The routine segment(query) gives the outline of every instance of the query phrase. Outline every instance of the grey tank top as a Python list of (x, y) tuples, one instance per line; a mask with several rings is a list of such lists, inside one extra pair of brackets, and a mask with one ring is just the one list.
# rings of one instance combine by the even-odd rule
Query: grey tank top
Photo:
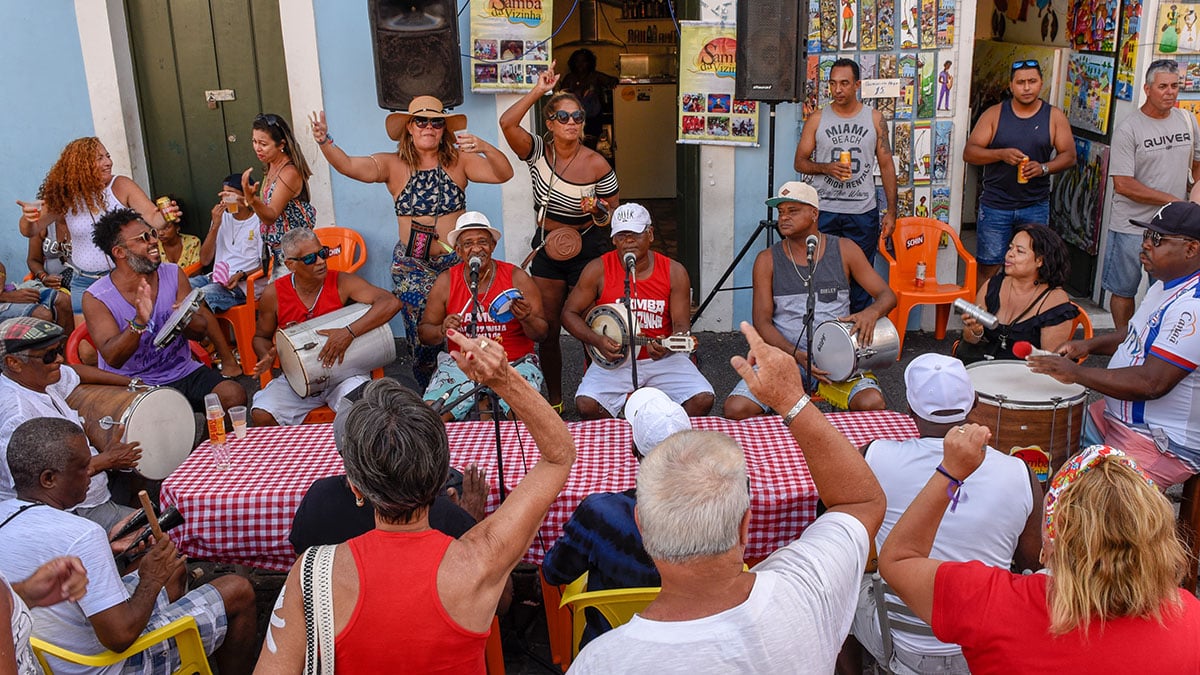
[(825, 253), (814, 265), (815, 272), (810, 278), (810, 271), (803, 258), (797, 259), (795, 266), (785, 250), (783, 241), (772, 245), (773, 272), (774, 326), (785, 338), (803, 349), (805, 344), (804, 319), (808, 302), (808, 283), (803, 279), (808, 276), (815, 286), (816, 304), (814, 315), (814, 326), (850, 314), (850, 286), (844, 270), (840, 249), (840, 237), (825, 234)]
[(852, 175), (849, 181), (843, 182), (827, 175), (821, 174), (812, 177), (812, 183), (819, 193), (821, 212), (849, 214), (866, 213), (877, 207), (875, 184), (873, 174), (876, 163), (877, 135), (873, 120), (873, 108), (863, 104), (857, 114), (849, 118), (841, 118), (829, 106), (822, 111), (816, 133), (816, 146), (813, 160), (819, 163), (838, 162), (842, 151), (850, 152)]

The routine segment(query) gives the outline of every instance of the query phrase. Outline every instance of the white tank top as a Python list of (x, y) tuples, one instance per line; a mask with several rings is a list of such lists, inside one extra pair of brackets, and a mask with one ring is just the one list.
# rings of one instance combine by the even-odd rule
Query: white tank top
[(113, 265), (107, 254), (99, 249), (93, 242), (92, 235), (95, 224), (105, 212), (122, 206), (112, 190), (115, 175), (103, 191), (103, 209), (98, 213), (91, 213), (78, 205), (64, 216), (71, 237), (71, 264), (78, 269), (87, 272), (98, 273), (113, 269)]

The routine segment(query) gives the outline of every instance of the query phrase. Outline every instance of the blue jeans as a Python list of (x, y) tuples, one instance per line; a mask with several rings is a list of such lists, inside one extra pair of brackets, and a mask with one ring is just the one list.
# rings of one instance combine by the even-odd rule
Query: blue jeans
[[(873, 266), (881, 231), (879, 212), (877, 208), (861, 214), (842, 214), (822, 211), (819, 215), (818, 228), (820, 232), (850, 239), (862, 250), (869, 263)], [(851, 312), (858, 312), (872, 304), (873, 298), (853, 279), (851, 285)]]
[(1013, 234), (1014, 226), (1033, 223), (1049, 225), (1049, 205), (1048, 201), (1019, 209), (999, 209), (980, 204), (977, 223), (976, 261), (981, 265), (1000, 265), (1004, 263), (1004, 259)]
[(235, 286), (232, 290), (219, 283), (212, 282), (211, 275), (201, 275), (189, 278), (192, 289), (201, 289), (206, 303), (214, 313), (222, 312), (246, 302), (246, 296), (240, 287)]

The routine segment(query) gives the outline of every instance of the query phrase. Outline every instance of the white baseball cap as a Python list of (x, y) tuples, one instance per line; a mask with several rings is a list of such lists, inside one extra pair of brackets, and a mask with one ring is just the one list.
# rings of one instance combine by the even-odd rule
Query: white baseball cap
[(646, 208), (639, 204), (630, 202), (621, 205), (613, 212), (611, 220), (611, 236), (615, 237), (618, 233), (629, 232), (639, 234), (645, 231), (651, 223), (651, 217)]
[(673, 401), (661, 390), (651, 387), (642, 387), (632, 393), (625, 404), (624, 414), (631, 427), (635, 446), (642, 455), (646, 456), (660, 443), (668, 437), (678, 432), (691, 429), (690, 419), (681, 405)]
[(469, 230), (481, 229), (489, 231), (492, 234), (494, 241), (498, 242), (501, 236), (501, 232), (497, 229), (491, 226), (489, 220), (483, 213), (476, 211), (469, 211), (464, 213), (457, 219), (455, 228), (447, 234), (446, 239), (450, 246), (455, 246), (460, 233)]
[(907, 367), (904, 374), (907, 400), (913, 413), (924, 420), (937, 423), (956, 423), (964, 421), (974, 405), (976, 394), (965, 367), (958, 359), (940, 354), (928, 353), (916, 357)]
[(788, 202), (807, 204), (819, 209), (819, 197), (815, 188), (810, 184), (799, 181), (791, 181), (782, 185), (777, 196), (766, 200), (766, 205), (776, 209), (780, 204)]

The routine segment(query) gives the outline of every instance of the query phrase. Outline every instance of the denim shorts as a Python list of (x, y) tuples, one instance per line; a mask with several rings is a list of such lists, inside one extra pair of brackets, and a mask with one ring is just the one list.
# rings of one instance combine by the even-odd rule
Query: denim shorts
[(1132, 298), (1136, 296), (1144, 272), (1139, 258), (1142, 242), (1142, 235), (1110, 231), (1105, 253), (1102, 280), (1102, 288), (1117, 296)]
[(241, 288), (236, 286), (231, 290), (221, 284), (213, 282), (210, 275), (200, 275), (189, 279), (190, 284), (193, 289), (201, 289), (206, 303), (213, 312), (218, 313), (246, 303), (246, 297)]
[(1004, 259), (1013, 234), (1013, 227), (1030, 223), (1049, 224), (1049, 201), (1041, 203), (1018, 209), (999, 209), (980, 204), (977, 223), (976, 261), (982, 265), (999, 265), (1004, 263)]

